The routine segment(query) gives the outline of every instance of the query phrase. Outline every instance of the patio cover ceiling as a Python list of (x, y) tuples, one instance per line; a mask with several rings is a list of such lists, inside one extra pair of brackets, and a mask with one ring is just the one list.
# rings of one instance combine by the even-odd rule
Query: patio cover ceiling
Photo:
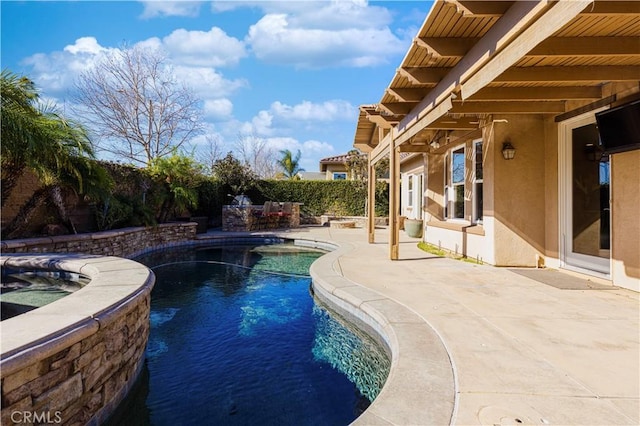
[(354, 147), (371, 154), (374, 163), (387, 154), (391, 140), (403, 151), (416, 152), (429, 151), (429, 143), (443, 130), (478, 129), (481, 118), (491, 114), (561, 114), (570, 109), (605, 98), (605, 84), (611, 82), (638, 82), (640, 78), (640, 1), (584, 0), (558, 1), (494, 1), (436, 0), (424, 23), (378, 104), (361, 106), (354, 141)]

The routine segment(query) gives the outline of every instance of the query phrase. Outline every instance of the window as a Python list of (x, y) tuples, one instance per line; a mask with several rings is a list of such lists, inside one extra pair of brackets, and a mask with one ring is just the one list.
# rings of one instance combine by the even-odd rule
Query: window
[(413, 205), (413, 197), (414, 197), (413, 193), (413, 189), (414, 183), (413, 184), (414, 179), (414, 175), (409, 175), (408, 177), (407, 190), (407, 207), (412, 207)]
[(451, 186), (449, 190), (450, 205), (449, 210), (450, 218), (464, 218), (464, 202), (465, 180), (465, 151), (464, 146), (452, 151), (451, 160), (451, 174), (450, 178)]
[(347, 178), (347, 173), (345, 172), (334, 172), (333, 175), (333, 180), (346, 180)]
[(479, 141), (475, 141), (474, 146), (474, 168), (473, 205), (473, 221), (477, 223), (481, 223), (483, 218), (483, 145), (481, 140)]

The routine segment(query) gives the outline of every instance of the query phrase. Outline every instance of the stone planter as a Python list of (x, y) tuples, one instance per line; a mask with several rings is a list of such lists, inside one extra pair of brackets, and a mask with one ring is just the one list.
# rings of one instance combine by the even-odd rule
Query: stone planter
[(423, 220), (411, 219), (405, 219), (404, 224), (404, 229), (408, 236), (414, 238), (421, 238), (423, 234)]

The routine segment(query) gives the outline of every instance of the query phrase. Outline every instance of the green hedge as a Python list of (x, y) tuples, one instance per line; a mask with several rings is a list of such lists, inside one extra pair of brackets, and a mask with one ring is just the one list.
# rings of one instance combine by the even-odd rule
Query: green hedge
[[(364, 216), (367, 196), (367, 189), (365, 183), (360, 181), (311, 181), (289, 180), (267, 180), (258, 182), (257, 186), (246, 192), (254, 204), (261, 204), (268, 200), (284, 202), (289, 201), (302, 203), (302, 215), (317, 216), (327, 213), (344, 216)], [(198, 209), (198, 215), (216, 216), (221, 213), (222, 205), (230, 203), (228, 195), (229, 188), (210, 180), (200, 186), (200, 201)], [(388, 215), (388, 184), (384, 182), (376, 182), (376, 216), (384, 216)]]

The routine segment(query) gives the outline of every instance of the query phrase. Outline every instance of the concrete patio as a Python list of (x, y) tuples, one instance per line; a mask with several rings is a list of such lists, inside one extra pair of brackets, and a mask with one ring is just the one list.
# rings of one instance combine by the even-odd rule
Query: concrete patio
[(336, 242), (345, 248), (332, 264), (332, 269), (350, 281), (374, 291), (402, 305), (422, 318), (440, 337), (448, 354), (455, 379), (452, 424), (465, 425), (481, 424), (640, 425), (640, 295), (634, 292), (607, 286), (558, 272), (539, 270), (533, 278), (522, 275), (521, 271), (474, 264), (452, 259), (435, 257), (417, 248), (417, 239), (408, 238), (401, 231), (400, 261), (388, 260), (388, 229), (376, 230), (376, 243), (368, 244), (365, 230), (310, 227), (283, 232), (283, 236)]

